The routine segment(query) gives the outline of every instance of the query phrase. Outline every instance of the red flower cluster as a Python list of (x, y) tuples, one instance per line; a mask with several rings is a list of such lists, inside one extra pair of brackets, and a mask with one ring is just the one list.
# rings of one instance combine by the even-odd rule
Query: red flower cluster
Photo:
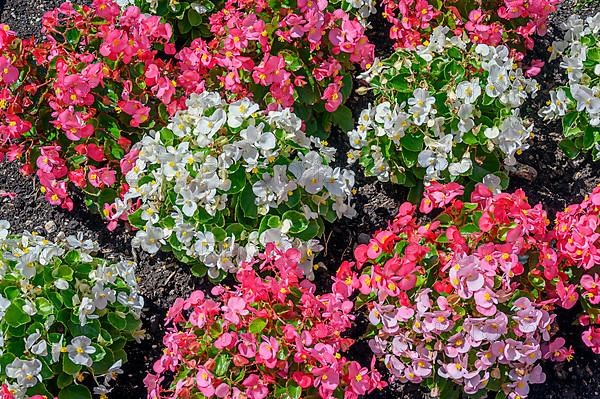
[[(348, 360), (343, 354), (354, 342), (342, 335), (351, 327), (353, 303), (337, 294), (315, 295), (315, 285), (303, 278), (303, 273), (298, 265), (301, 255), (297, 249), (279, 250), (269, 243), (265, 252), (253, 262), (244, 264), (237, 274), (238, 283), (232, 290), (219, 286), (213, 289), (214, 301), (197, 290), (187, 299), (177, 299), (166, 317), (171, 328), (164, 338), (165, 350), (163, 355), (154, 365), (155, 375), (149, 374), (145, 381), (149, 391), (148, 398), (191, 398), (200, 395), (207, 398), (259, 399), (287, 396), (291, 398), (309, 397), (353, 399), (385, 386), (376, 370), (364, 367), (357, 362)], [(169, 389), (164, 389), (162, 385), (167, 374), (175, 374)]]
[(583, 342), (595, 352), (600, 355), (600, 300), (600, 187), (597, 188), (579, 204), (570, 205), (563, 212), (559, 212), (556, 217), (556, 225), (554, 231), (557, 253), (551, 256), (559, 258), (560, 265), (560, 273), (555, 273), (559, 280), (556, 284), (556, 291), (562, 306), (568, 309), (573, 307), (580, 298), (584, 313), (579, 318), (580, 324), (589, 328), (582, 334)]
[(130, 7), (122, 11), (118, 5), (110, 0), (95, 0), (91, 6), (75, 6), (68, 2), (45, 14), (42, 21), (45, 40), (37, 44), (32, 39), (20, 40), (4, 24), (0, 38), (0, 65), (4, 65), (0, 91), (0, 153), (10, 160), (20, 159), (25, 163), (23, 170), (27, 173), (36, 172), (48, 201), (70, 210), (73, 206), (68, 187), (69, 182), (89, 193), (96, 194), (106, 187), (114, 186), (117, 181), (119, 163), (143, 129), (167, 122), (159, 120), (160, 115), (172, 114), (184, 104), (176, 100), (176, 89), (171, 64), (160, 57), (160, 53), (175, 54), (175, 49), (170, 42), (171, 26), (160, 22), (160, 17), (142, 15), (137, 7)]
[(289, 107), (299, 104), (311, 107), (323, 100), (321, 107), (332, 113), (347, 99), (351, 86), (350, 71), (356, 63), (364, 68), (372, 63), (374, 56), (374, 48), (365, 35), (363, 26), (341, 9), (332, 10), (327, 0), (313, 1), (298, 1), (298, 8), (290, 8), (280, 3), (275, 5), (264, 0), (228, 0), (223, 8), (210, 17), (211, 30), (215, 38), (209, 41), (200, 38), (193, 41), (189, 48), (182, 49), (177, 55), (181, 72), (178, 82), (188, 93), (201, 91), (205, 88), (215, 90), (222, 88), (238, 97), (254, 96), (255, 100), (263, 100), (270, 108)]

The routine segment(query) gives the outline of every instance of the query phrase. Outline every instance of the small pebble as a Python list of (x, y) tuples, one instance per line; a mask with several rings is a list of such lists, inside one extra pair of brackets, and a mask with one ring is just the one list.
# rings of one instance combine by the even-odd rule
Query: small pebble
[(370, 237), (369, 235), (365, 233), (360, 233), (358, 237), (358, 242), (361, 244), (365, 244), (369, 243), (370, 239)]
[(51, 221), (46, 222), (44, 226), (46, 233), (50, 234), (56, 231), (56, 224), (54, 221), (50, 220)]

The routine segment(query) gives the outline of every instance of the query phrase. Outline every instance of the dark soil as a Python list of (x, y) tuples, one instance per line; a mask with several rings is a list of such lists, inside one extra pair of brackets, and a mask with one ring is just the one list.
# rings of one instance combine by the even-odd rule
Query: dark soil
[[(192, 276), (188, 268), (180, 264), (168, 254), (153, 257), (132, 252), (130, 245), (131, 233), (122, 229), (112, 233), (107, 230), (100, 217), (77, 205), (73, 212), (66, 212), (47, 204), (39, 190), (39, 186), (33, 179), (21, 176), (16, 165), (3, 163), (0, 167), (0, 190), (17, 193), (14, 199), (0, 198), (0, 219), (10, 220), (14, 231), (35, 230), (52, 238), (62, 234), (83, 233), (85, 237), (97, 240), (105, 257), (135, 259), (138, 263), (137, 270), (141, 291), (147, 302), (142, 316), (147, 338), (140, 344), (131, 344), (127, 349), (129, 361), (124, 368), (125, 372), (110, 395), (112, 399), (140, 399), (146, 396), (142, 381), (161, 351), (164, 331), (163, 319), (169, 306), (178, 297), (187, 295), (194, 290), (209, 287), (206, 282)], [(548, 65), (538, 79), (542, 86), (541, 94), (527, 106), (526, 113), (536, 121), (537, 133), (531, 148), (522, 155), (520, 161), (535, 168), (539, 174), (533, 182), (518, 178), (511, 179), (511, 190), (522, 187), (533, 203), (542, 202), (552, 215), (568, 204), (578, 201), (600, 181), (600, 166), (591, 162), (588, 156), (573, 161), (566, 158), (557, 148), (560, 137), (560, 124), (545, 123), (536, 116), (536, 111), (548, 98), (548, 91), (562, 82), (557, 62)], [(330, 276), (342, 259), (349, 259), (357, 243), (367, 242), (372, 232), (386, 226), (408, 194), (405, 189), (366, 178), (357, 170), (357, 194), (355, 204), (359, 214), (354, 220), (343, 220), (329, 226), (324, 241), (326, 248), (321, 258), (329, 268), (320, 272), (318, 278), (323, 288), (327, 286)], [(573, 362), (557, 365), (549, 364), (545, 367), (548, 377), (546, 384), (532, 386), (531, 399), (550, 398), (579, 399), (600, 398), (600, 369), (598, 360), (580, 341), (581, 328), (571, 325), (574, 311), (561, 316), (561, 329), (568, 341), (574, 344), (577, 354)], [(59, 5), (61, 0), (0, 0), (0, 20), (22, 35), (38, 34), (42, 13)], [(555, 17), (549, 33), (535, 48), (535, 58), (547, 59), (546, 49), (553, 40), (562, 36), (558, 24), (574, 12), (573, 1), (568, 0)], [(378, 55), (384, 56), (392, 51), (387, 35), (388, 25), (380, 15), (372, 19), (371, 41), (378, 46)], [(429, 396), (413, 385), (389, 389), (371, 396), (379, 398), (421, 398)], [(338, 163), (344, 163), (348, 142), (340, 135), (334, 135), (330, 141), (338, 150)], [(349, 105), (356, 114), (367, 104), (368, 97), (356, 97), (350, 99)], [(600, 1), (593, 0), (579, 12), (588, 15), (600, 10)], [(368, 346), (359, 346), (352, 355), (367, 362)]]

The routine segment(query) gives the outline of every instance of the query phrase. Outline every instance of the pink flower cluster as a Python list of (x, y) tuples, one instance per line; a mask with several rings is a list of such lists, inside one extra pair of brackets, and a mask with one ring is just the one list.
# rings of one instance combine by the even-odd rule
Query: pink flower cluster
[(223, 8), (210, 17), (211, 30), (214, 37), (210, 42), (200, 38), (193, 41), (189, 48), (182, 49), (177, 55), (181, 72), (178, 83), (189, 92), (221, 88), (239, 97), (253, 95), (257, 99), (263, 98), (267, 89), (270, 95), (264, 100), (272, 108), (291, 107), (298, 101), (311, 105), (322, 100), (327, 111), (334, 112), (345, 99), (341, 88), (349, 83), (343, 81), (355, 63), (364, 68), (373, 62), (374, 48), (365, 35), (363, 26), (340, 9), (331, 10), (327, 0), (311, 1), (304, 0), (298, 2), (297, 8), (289, 8), (280, 3), (276, 6), (264, 0), (228, 0)]
[(172, 114), (184, 104), (177, 97), (171, 64), (159, 56), (159, 52), (174, 54), (170, 25), (161, 23), (158, 16), (143, 15), (137, 7), (129, 7), (123, 10), (111, 0), (94, 0), (91, 6), (75, 6), (67, 2), (44, 15), (42, 22), (45, 41), (19, 40), (5, 25), (0, 36), (0, 65), (4, 62), (6, 71), (0, 83), (0, 153), (10, 160), (24, 160), (23, 172), (37, 174), (48, 202), (70, 210), (74, 207), (69, 192), (69, 183), (94, 194), (107, 187), (114, 186), (117, 181), (119, 161), (129, 149), (140, 130), (160, 122), (158, 108), (163, 106), (166, 113)]
[[(167, 321), (172, 326), (164, 338), (165, 349), (163, 355), (154, 365), (154, 372), (145, 379), (149, 399), (168, 398), (182, 399), (200, 396), (208, 398), (262, 399), (275, 396), (332, 398), (341, 397), (353, 399), (385, 386), (372, 363), (370, 369), (354, 361), (348, 360), (343, 354), (354, 342), (342, 335), (351, 327), (353, 302), (333, 293), (316, 295), (314, 284), (302, 278), (303, 274), (298, 265), (301, 254), (296, 248), (282, 251), (269, 244), (265, 252), (252, 262), (244, 264), (237, 274), (238, 284), (232, 289), (218, 286), (212, 289), (213, 300), (198, 290), (185, 300), (178, 298), (167, 314)], [(169, 375), (174, 377), (168, 388), (162, 386)]]
[(464, 189), (456, 183), (444, 185), (434, 182), (426, 190), (419, 209), (426, 214), (439, 209), (439, 215), (425, 223), (418, 219), (415, 206), (405, 202), (387, 229), (377, 232), (368, 244), (359, 245), (355, 250), (355, 262), (346, 262), (339, 268), (333, 292), (348, 298), (358, 292), (358, 302), (365, 303), (374, 336), (369, 343), (375, 355), (380, 357), (395, 381), (419, 383), (433, 378), (435, 388), (453, 390), (452, 385), (441, 384), (440, 379), (447, 379), (462, 387), (466, 394), (479, 395), (486, 391), (502, 391), (510, 398), (525, 398), (529, 391), (529, 385), (544, 382), (545, 376), (539, 363), (543, 359), (562, 361), (571, 358), (572, 350), (565, 348), (563, 338), (553, 339), (556, 315), (551, 312), (555, 300), (545, 298), (543, 289), (539, 289), (530, 281), (536, 281), (547, 267), (548, 258), (542, 255), (551, 253), (547, 217), (540, 205), (530, 207), (523, 192), (494, 194), (484, 185), (476, 186), (467, 204), (459, 199)]
[(556, 293), (563, 307), (570, 309), (580, 300), (584, 311), (579, 318), (580, 325), (588, 327), (582, 334), (583, 342), (597, 354), (600, 354), (600, 221), (600, 187), (598, 187), (579, 204), (570, 205), (562, 212), (557, 213), (554, 233), (556, 244), (557, 255), (561, 264), (560, 269), (561, 273), (557, 273)]
[(555, 11), (562, 0), (502, 0), (498, 2), (454, 2), (448, 1), (436, 2), (429, 0), (383, 0), (384, 8), (384, 15), (393, 25), (390, 31), (390, 37), (396, 41), (396, 47), (411, 48), (423, 43), (427, 38), (432, 28), (442, 23), (448, 25), (459, 34), (466, 32), (474, 43), (481, 43), (495, 46), (500, 44), (504, 44), (513, 49), (520, 59), (525, 51), (533, 48), (535, 35), (542, 35), (546, 34), (549, 15)]
[[(14, 395), (5, 383), (0, 386), (0, 399), (15, 399)], [(27, 398), (30, 399), (50, 399), (46, 396), (37, 394)], [(57, 399), (59, 398), (55, 398), (53, 399)]]

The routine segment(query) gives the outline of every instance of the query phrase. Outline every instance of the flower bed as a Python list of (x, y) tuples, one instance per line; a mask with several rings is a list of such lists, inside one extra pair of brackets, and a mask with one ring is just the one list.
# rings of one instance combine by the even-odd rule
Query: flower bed
[(237, 270), (241, 261), (247, 261), (270, 241), (284, 248), (294, 246), (302, 251), (307, 277), (313, 274), (311, 260), (321, 247), (315, 239), (321, 237), (324, 231), (324, 221), (332, 222), (340, 217), (351, 217), (356, 213), (350, 204), (355, 174), (348, 170), (330, 167), (335, 152), (318, 139), (310, 139), (302, 132), (300, 119), (288, 110), (263, 112), (256, 103), (246, 99), (228, 104), (216, 93), (205, 92), (199, 96), (194, 94), (187, 100), (187, 110), (178, 112), (167, 127), (144, 137), (140, 143), (134, 145), (125, 169), (128, 190), (114, 204), (105, 206), (105, 214), (114, 226), (120, 218), (128, 218), (132, 225), (140, 229), (132, 244), (154, 254), (163, 246), (168, 247), (179, 259), (196, 266), (194, 272), (200, 276), (208, 272), (210, 279), (219, 279)]
[(124, 261), (113, 263), (91, 256), (99, 249), (96, 243), (71, 236), (61, 242), (52, 242), (38, 235), (26, 232), (21, 235), (12, 235), (8, 222), (0, 220), (0, 259), (2, 278), (0, 282), (0, 337), (1, 365), (0, 380), (4, 383), (2, 397), (7, 399), (13, 395), (19, 398), (36, 394), (50, 397), (60, 393), (60, 399), (75, 399), (92, 398), (88, 386), (94, 386), (94, 393), (104, 395), (111, 391), (111, 384), (122, 371), (121, 366), (128, 359), (123, 347), (128, 341), (140, 339), (140, 315), (144, 299), (139, 295), (132, 262)]
[(348, 133), (352, 149), (347, 153), (349, 163), (359, 162), (367, 176), (375, 176), (381, 181), (387, 181), (412, 187), (423, 181), (483, 180), (485, 176), (495, 173), (507, 184), (507, 177), (500, 172), (516, 164), (515, 155), (526, 149), (533, 130), (533, 123), (520, 117), (518, 109), (529, 96), (536, 93), (538, 85), (533, 79), (526, 78), (513, 61), (506, 46), (493, 47), (483, 44), (473, 45), (450, 33), (448, 28), (436, 28), (431, 35), (431, 42), (412, 51), (398, 50), (388, 58), (378, 62), (366, 73), (361, 76), (369, 85), (361, 91), (373, 91), (376, 100), (362, 111), (356, 128)]
[[(400, 384), (414, 383), (443, 398), (474, 397), (495, 393), (497, 398), (524, 398), (552, 372), (551, 362), (570, 361), (577, 356), (600, 353), (600, 276), (600, 188), (561, 211), (552, 224), (541, 205), (531, 206), (523, 190), (503, 194), (509, 175), (517, 170), (534, 128), (527, 117), (538, 112), (534, 75), (543, 64), (524, 72), (516, 66), (535, 32), (542, 33), (555, 1), (505, 3), (496, 16), (468, 5), (420, 2), (399, 4), (403, 18), (393, 21), (406, 39), (391, 56), (378, 61), (366, 35), (372, 27), (374, 39), (383, 27), (367, 23), (374, 5), (371, 1), (227, 2), (139, 1), (142, 11), (122, 1), (96, 0), (89, 6), (63, 5), (43, 18), (47, 42), (20, 39), (7, 27), (0, 30), (0, 132), (6, 159), (25, 161), (23, 171), (37, 174), (47, 200), (66, 209), (75, 209), (76, 199), (102, 213), (111, 232), (101, 234), (107, 249), (142, 260), (142, 291), (149, 299), (170, 305), (163, 351), (142, 386), (140, 377), (162, 332), (158, 305), (150, 302), (144, 321), (155, 341), (125, 348), (125, 343), (141, 337), (140, 315), (143, 305), (130, 261), (111, 263), (88, 255), (99, 247), (83, 239), (49, 242), (30, 232), (14, 237), (0, 227), (0, 347), (0, 398), (40, 398), (58, 394), (58, 399), (127, 396), (154, 398), (349, 398), (395, 395)], [(564, 151), (594, 150), (596, 17), (585, 23), (574, 17), (569, 20), (566, 41), (554, 45), (568, 74), (576, 75), (540, 114), (565, 119)], [(364, 233), (381, 222), (394, 200), (380, 201), (383, 193), (405, 194), (386, 183), (410, 186), (409, 198), (386, 228), (364, 241)], [(73, 216), (36, 209), (33, 219), (60, 217), (43, 225), (48, 232), (74, 228), (61, 217), (90, 217), (79, 208)], [(350, 160), (359, 160), (367, 179), (341, 167), (338, 151), (346, 151), (345, 130), (351, 138)], [(2, 192), (2, 216), (24, 203), (21, 189)], [(133, 353), (132, 379), (113, 390), (113, 379), (129, 356)], [(354, 250), (354, 262), (344, 262), (331, 282), (328, 270)], [(356, 94), (374, 93), (367, 108), (352, 90), (366, 81)], [(396, 10), (390, 1), (382, 2), (389, 19)], [(544, 140), (553, 132), (544, 124), (537, 131)], [(136, 249), (149, 253), (173, 252), (150, 258)], [(577, 392), (592, 384), (578, 380)], [(359, 189), (357, 209), (350, 202)], [(590, 98), (579, 96), (585, 85)], [(565, 327), (571, 316), (578, 325)]]

